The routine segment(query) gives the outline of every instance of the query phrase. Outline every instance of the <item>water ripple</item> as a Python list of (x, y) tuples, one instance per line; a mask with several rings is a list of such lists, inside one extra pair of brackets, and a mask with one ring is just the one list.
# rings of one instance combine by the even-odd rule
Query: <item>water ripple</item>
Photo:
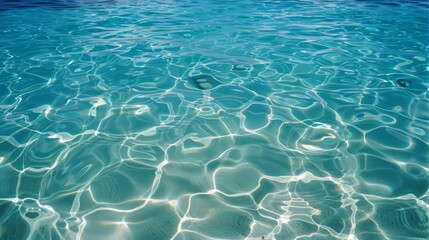
[(0, 239), (385, 239), (429, 239), (428, 192), (429, 113), (428, 108), (428, 4), (424, 1), (335, 0), (331, 1), (126, 1), (26, 1), (4, 1), (0, 7), (0, 179)]

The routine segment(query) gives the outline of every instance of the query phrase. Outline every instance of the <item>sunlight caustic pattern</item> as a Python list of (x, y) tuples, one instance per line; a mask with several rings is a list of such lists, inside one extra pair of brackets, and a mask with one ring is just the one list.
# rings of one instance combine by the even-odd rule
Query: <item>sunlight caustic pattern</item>
[(203, 1), (69, 1), (48, 5), (8, 3), (0, 9), (0, 239), (350, 239), (429, 239), (428, 155), (429, 148), (428, 73), (428, 4), (424, 1)]

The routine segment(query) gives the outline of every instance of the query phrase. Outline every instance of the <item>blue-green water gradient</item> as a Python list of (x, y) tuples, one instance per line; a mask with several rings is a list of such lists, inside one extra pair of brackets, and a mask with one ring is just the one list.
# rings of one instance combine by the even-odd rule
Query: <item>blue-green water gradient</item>
[(190, 0), (180, 1), (40, 1), (0, 2), (0, 239), (140, 239), (394, 239), (429, 239), (429, 163), (428, 25), (429, 5), (424, 1), (263, 1), (255, 0), (233, 1)]

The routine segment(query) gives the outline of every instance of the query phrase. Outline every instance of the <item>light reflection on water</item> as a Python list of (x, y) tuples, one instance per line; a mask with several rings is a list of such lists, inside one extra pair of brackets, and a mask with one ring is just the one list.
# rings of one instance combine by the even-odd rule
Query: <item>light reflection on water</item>
[(177, 2), (80, 1), (45, 3), (23, 1), (4, 4), (0, 8), (0, 239), (357, 239), (425, 239), (429, 238), (428, 193), (428, 57), (427, 41), (428, 5), (423, 1), (248, 1), (237, 2), (193, 1)]

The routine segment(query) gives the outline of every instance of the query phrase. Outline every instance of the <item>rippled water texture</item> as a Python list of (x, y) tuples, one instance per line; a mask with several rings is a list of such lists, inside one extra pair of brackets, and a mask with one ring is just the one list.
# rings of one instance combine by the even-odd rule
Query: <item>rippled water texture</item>
[(209, 239), (429, 239), (428, 157), (429, 145), (428, 38), (428, 3), (424, 1), (256, 1), (110, 1), (28, 1), (1, 1), (0, 17), (0, 239), (82, 239), (86, 240)]

